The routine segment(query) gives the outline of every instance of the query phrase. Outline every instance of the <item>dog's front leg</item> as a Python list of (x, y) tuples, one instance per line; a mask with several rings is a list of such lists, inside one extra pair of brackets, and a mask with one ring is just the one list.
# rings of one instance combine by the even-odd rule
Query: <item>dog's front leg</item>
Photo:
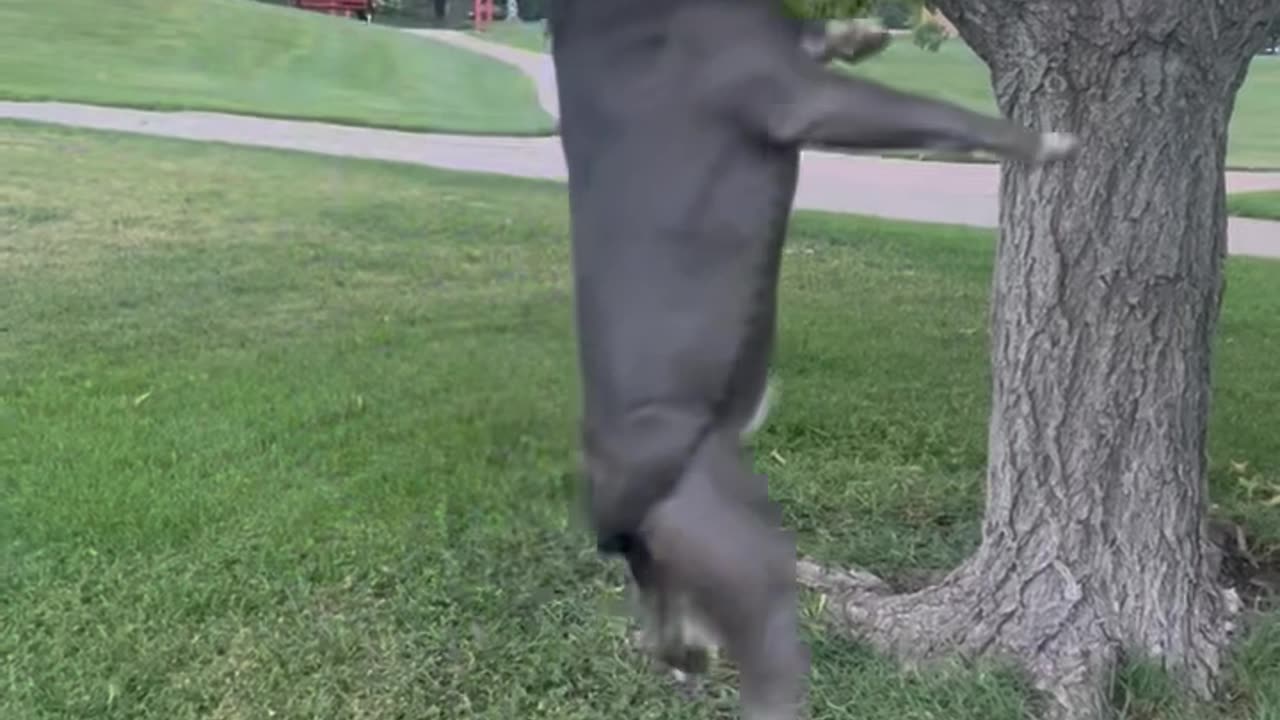
[(1071, 155), (1079, 144), (1074, 136), (1057, 132), (1038, 133), (1001, 118), (983, 115), (944, 101), (930, 99), (823, 68), (801, 52), (763, 48), (727, 54), (713, 83), (725, 84), (719, 96), (731, 103), (734, 114), (776, 143), (799, 146), (823, 146), (852, 149), (941, 149), (988, 152), (1007, 159), (1036, 163), (1054, 161)]

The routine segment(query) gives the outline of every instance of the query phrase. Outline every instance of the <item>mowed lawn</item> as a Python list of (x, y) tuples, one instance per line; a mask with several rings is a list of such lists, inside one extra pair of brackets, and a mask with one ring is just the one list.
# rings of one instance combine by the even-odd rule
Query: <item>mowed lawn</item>
[[(909, 37), (898, 37), (881, 56), (851, 67), (850, 72), (883, 82), (894, 87), (948, 100), (978, 111), (992, 113), (997, 112), (988, 69), (963, 41), (946, 42), (937, 53), (927, 52), (913, 45)], [(1280, 57), (1258, 57), (1253, 61), (1248, 78), (1239, 93), (1231, 124), (1227, 163), (1235, 168), (1280, 169), (1280, 108)]]
[[(948, 41), (936, 54), (915, 47), (909, 36), (898, 36), (881, 56), (847, 68), (851, 72), (906, 90), (954, 102), (974, 110), (990, 113), (997, 113), (988, 70), (978, 57), (961, 41)], [(1237, 168), (1280, 169), (1280, 95), (1280, 57), (1258, 57), (1253, 63), (1247, 81), (1240, 92), (1233, 117), (1229, 146), (1228, 165)], [(500, 22), (478, 35), (487, 39), (534, 51), (546, 51), (540, 24)]]
[(423, 130), (486, 134), (547, 134), (554, 121), (539, 107), (532, 82), (512, 66), (397, 30), (245, 0), (58, 0), (51, 2), (0, 1), (0, 99), (69, 101), (170, 110), (199, 109)]
[[(323, 157), (0, 123), (0, 534), (0, 718), (366, 718), (704, 720), (726, 717), (734, 702), (722, 675), (690, 704), (626, 648), (619, 566), (601, 562), (572, 516), (575, 387), (564, 191), (558, 185)], [(974, 546), (978, 534), (988, 386), (984, 341), (992, 240), (985, 232), (800, 213), (786, 259), (779, 370), (783, 400), (758, 439), (757, 456), (807, 553), (892, 574), (952, 566)], [(1212, 446), (1214, 495), (1223, 515), (1245, 523), (1260, 558), (1280, 544), (1276, 510), (1266, 506), (1280, 480), (1279, 288), (1276, 263), (1231, 258), (1219, 346)], [(1032, 705), (1017, 677), (982, 667), (906, 675), (856, 645), (826, 636), (813, 618), (815, 718), (822, 720), (1025, 720)], [(1272, 720), (1280, 713), (1280, 623), (1253, 633), (1235, 666), (1229, 718)], [(1218, 712), (1179, 705), (1143, 672), (1119, 678), (1133, 720), (1204, 720)]]
[[(995, 102), (988, 69), (966, 44), (959, 41), (946, 42), (937, 53), (927, 52), (913, 45), (909, 37), (898, 37), (882, 55), (851, 67), (851, 72), (906, 90), (944, 99), (978, 111), (992, 113), (998, 112)], [(1276, 131), (1280, 110), (1280, 57), (1258, 57), (1253, 61), (1248, 78), (1239, 93), (1230, 128), (1227, 164), (1235, 168), (1280, 169), (1280, 132)]]
[(473, 31), (472, 34), (483, 39), (535, 52), (546, 52), (550, 50), (549, 40), (544, 36), (543, 26), (541, 22), (516, 22), (500, 21), (492, 24), (481, 31)]
[(1233, 215), (1268, 220), (1280, 220), (1280, 190), (1247, 192), (1229, 195), (1227, 201), (1229, 212)]

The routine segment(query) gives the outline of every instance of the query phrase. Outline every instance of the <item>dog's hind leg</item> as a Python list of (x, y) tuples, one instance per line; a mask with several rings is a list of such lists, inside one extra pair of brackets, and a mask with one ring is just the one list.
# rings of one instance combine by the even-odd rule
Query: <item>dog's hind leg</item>
[(802, 705), (809, 666), (808, 651), (799, 635), (794, 538), (781, 528), (779, 511), (769, 499), (764, 478), (753, 473), (746, 466), (735, 434), (721, 432), (704, 443), (673, 493), (652, 507), (640, 533), (649, 555), (653, 577), (660, 578), (647, 586), (666, 593), (676, 611), (667, 621), (694, 627), (724, 649), (739, 669), (741, 702), (746, 720), (792, 720)]

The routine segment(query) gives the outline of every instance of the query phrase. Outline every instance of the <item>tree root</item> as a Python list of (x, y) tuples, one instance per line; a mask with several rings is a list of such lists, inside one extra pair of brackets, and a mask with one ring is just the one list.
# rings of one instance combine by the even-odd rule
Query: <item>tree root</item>
[(801, 586), (828, 594), (847, 594), (864, 593), (876, 595), (888, 595), (892, 590), (886, 582), (870, 572), (855, 569), (835, 570), (825, 568), (810, 560), (800, 560), (797, 565), (798, 580)]
[[(1036, 574), (1002, 566), (989, 554), (981, 552), (933, 586), (905, 594), (894, 594), (889, 584), (865, 570), (833, 570), (805, 558), (797, 564), (798, 583), (825, 596), (827, 613), (837, 626), (912, 670), (952, 656), (966, 662), (984, 658), (1014, 663), (1025, 672), (1044, 701), (1040, 716), (1046, 720), (1097, 720), (1108, 716), (1111, 679), (1129, 644), (1119, 635), (1117, 619), (1100, 608), (1100, 598), (1092, 597), (1066, 567), (1056, 563)], [(1189, 662), (1165, 661), (1170, 669), (1181, 674), (1198, 696), (1208, 699), (1230, 629), (1230, 607), (1222, 609), (1211, 602), (1197, 607), (1208, 612), (1200, 630), (1189, 635)]]

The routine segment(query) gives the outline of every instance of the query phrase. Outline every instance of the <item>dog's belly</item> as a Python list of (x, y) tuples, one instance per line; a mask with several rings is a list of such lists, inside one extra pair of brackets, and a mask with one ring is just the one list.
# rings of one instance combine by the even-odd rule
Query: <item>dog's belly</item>
[(746, 424), (760, 401), (773, 344), (777, 275), (797, 176), (798, 154), (753, 146), (725, 149), (691, 168), (689, 162), (658, 168), (650, 157), (648, 167), (622, 181), (629, 191), (607, 198), (597, 194), (585, 203), (576, 231), (575, 263), (578, 328), (587, 405), (597, 412), (622, 412), (638, 404), (662, 400), (718, 404), (721, 414)]

